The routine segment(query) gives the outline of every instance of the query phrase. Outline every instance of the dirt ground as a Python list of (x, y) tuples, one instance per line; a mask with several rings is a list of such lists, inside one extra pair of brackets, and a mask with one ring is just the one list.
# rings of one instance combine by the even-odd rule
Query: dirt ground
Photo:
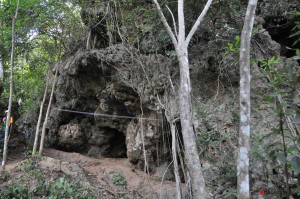
[[(132, 164), (125, 158), (92, 158), (76, 153), (60, 151), (55, 149), (48, 148), (44, 149), (43, 158), (39, 161), (39, 166), (41, 169), (50, 171), (52, 172), (47, 172), (51, 179), (56, 178), (57, 173), (63, 173), (78, 179), (82, 182), (88, 182), (93, 188), (104, 190), (104, 195), (98, 198), (175, 198), (175, 183), (170, 181), (162, 181), (162, 178), (156, 175), (148, 175), (142, 171), (136, 170)], [(26, 146), (19, 146), (9, 150), (7, 165), (6, 169), (9, 173), (11, 179), (17, 179), (26, 174), (26, 171), (20, 171), (19, 167), (31, 157), (24, 154)], [(14, 181), (10, 180), (2, 184), (10, 187), (9, 181)], [(115, 180), (115, 176), (123, 178)]]

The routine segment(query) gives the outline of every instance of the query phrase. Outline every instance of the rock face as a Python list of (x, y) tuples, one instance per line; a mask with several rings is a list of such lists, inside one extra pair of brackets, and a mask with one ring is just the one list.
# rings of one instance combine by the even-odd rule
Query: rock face
[[(175, 118), (179, 115), (177, 102), (167, 103), (170, 96), (170, 83), (174, 85), (176, 92), (178, 92), (179, 73), (173, 49), (170, 41), (162, 29), (156, 29), (158, 25), (143, 26), (145, 20), (141, 17), (131, 26), (120, 26), (131, 31), (126, 34), (112, 37), (116, 30), (109, 32), (107, 24), (110, 18), (105, 18), (99, 24), (98, 20), (110, 15), (101, 9), (90, 15), (88, 8), (82, 15), (85, 24), (92, 27), (82, 45), (74, 50), (54, 67), (53, 72), (57, 67), (59, 71), (52, 109), (48, 123), (47, 143), (51, 146), (68, 151), (73, 151), (93, 157), (127, 157), (132, 163), (142, 170), (146, 163), (151, 171), (158, 167), (163, 168), (170, 159), (170, 138), (169, 127), (165, 121), (164, 111), (169, 105), (174, 111)], [(243, 7), (233, 11), (228, 8), (228, 16), (223, 16), (227, 21), (225, 25), (222, 17), (218, 17), (208, 14), (209, 20), (204, 20), (200, 32), (196, 32), (195, 38), (189, 48), (189, 53), (192, 87), (192, 99), (194, 119), (194, 127), (207, 183), (211, 187), (218, 187), (213, 192), (217, 198), (225, 198), (224, 189), (231, 193), (235, 188), (236, 179), (235, 160), (237, 149), (237, 139), (239, 120), (239, 67), (238, 62), (239, 40), (232, 37), (240, 34), (241, 20), (235, 22), (234, 19), (242, 19)], [(281, 44), (274, 39), (274, 34), (269, 34), (267, 21), (274, 16), (275, 4), (272, 8), (272, 15), (268, 15), (267, 10), (263, 10), (266, 4), (262, 3), (259, 8), (261, 15), (256, 18), (256, 26), (258, 30), (253, 36), (252, 43), (253, 60), (252, 71), (252, 126), (253, 139), (257, 139), (271, 131), (277, 124), (277, 119), (270, 111), (272, 104), (265, 102), (262, 98), (262, 93), (267, 95), (271, 93), (267, 78), (262, 74), (260, 66), (261, 60), (265, 61), (273, 57), (284, 57), (281, 66), (275, 66), (282, 69), (288, 63), (294, 67), (293, 71), (298, 73), (299, 63), (284, 55)], [(258, 161), (253, 161), (252, 181), (266, 179), (272, 169), (272, 161), (267, 165)], [(287, 90), (292, 93), (286, 98), (294, 99), (293, 106), (299, 107), (300, 101), (299, 80), (295, 95), (293, 90)], [(228, 7), (226, 1), (220, 1), (219, 8), (215, 5), (213, 13), (223, 13), (224, 7)], [(145, 3), (146, 9), (138, 10), (139, 4), (131, 10), (148, 13), (149, 4)], [(123, 12), (125, 19), (132, 18), (132, 11)], [(123, 35), (127, 36), (125, 43), (121, 39)], [(126, 43), (137, 38), (138, 42)], [(235, 2), (239, 5), (241, 1), (231, 0)], [(149, 19), (155, 18), (144, 14)], [(228, 47), (229, 40), (233, 46)], [(180, 133), (180, 125), (178, 120), (178, 128)]]
[[(145, 146), (147, 163), (150, 168), (154, 168), (158, 159), (162, 157), (162, 154), (157, 155), (160, 147), (163, 134), (161, 132), (163, 122), (159, 105), (156, 99), (156, 95), (163, 93), (166, 80), (164, 77), (165, 69), (171, 61), (161, 56), (156, 56), (140, 55), (137, 60), (133, 59), (128, 49), (121, 45), (116, 45), (100, 50), (80, 50), (72, 56), (56, 64), (59, 70), (53, 106), (48, 123), (48, 143), (53, 146), (69, 151), (74, 151), (86, 154), (90, 156), (121, 157), (128, 157), (131, 162), (137, 165), (141, 168), (144, 166), (143, 145)], [(142, 68), (138, 65), (142, 63)]]

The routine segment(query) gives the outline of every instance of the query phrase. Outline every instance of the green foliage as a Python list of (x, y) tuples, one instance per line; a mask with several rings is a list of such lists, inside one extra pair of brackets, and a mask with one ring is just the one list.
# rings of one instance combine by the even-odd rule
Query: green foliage
[(120, 186), (125, 187), (127, 185), (127, 181), (123, 174), (119, 172), (114, 172), (116, 173), (113, 173), (112, 179), (112, 183), (117, 186)]
[(22, 186), (18, 184), (16, 185), (15, 185), (11, 188), (9, 196), (11, 198), (20, 199), (25, 198), (29, 198), (29, 191), (27, 187), (22, 187)]
[(74, 191), (71, 185), (66, 179), (61, 177), (62, 178), (57, 179), (51, 183), (50, 188), (50, 192), (49, 199), (65, 198), (69, 198), (73, 195), (72, 194)]
[[(264, 75), (269, 81), (268, 86), (270, 93), (263, 92), (261, 95), (264, 102), (264, 107), (267, 103), (268, 105), (270, 113), (278, 119), (278, 124), (269, 132), (262, 135), (264, 136), (257, 137), (252, 140), (253, 145), (251, 158), (252, 157), (263, 162), (267, 161), (270, 162), (274, 169), (283, 171), (284, 175), (290, 177), (292, 173), (298, 174), (300, 170), (300, 157), (299, 159), (300, 148), (295, 144), (299, 142), (299, 137), (295, 136), (287, 127), (286, 129), (287, 122), (286, 118), (295, 114), (295, 111), (291, 105), (290, 97), (288, 89), (292, 90), (295, 89), (297, 79), (295, 75), (293, 75), (289, 66), (285, 66), (279, 58), (272, 57), (268, 59), (259, 61), (260, 68)], [(272, 181), (276, 186), (280, 187), (279, 181)]]
[(225, 56), (226, 55), (229, 53), (238, 53), (240, 49), (240, 44), (241, 40), (240, 36), (236, 36), (235, 38), (235, 42), (233, 43), (228, 43), (228, 46), (225, 52)]
[(199, 146), (201, 148), (204, 146), (208, 146), (211, 142), (218, 141), (220, 140), (220, 136), (219, 133), (215, 132), (213, 132), (207, 131), (209, 132), (205, 132), (197, 134), (196, 140), (197, 146)]
[(49, 183), (49, 199), (73, 198), (86, 199), (93, 199), (95, 198), (91, 192), (90, 189), (91, 189), (90, 185), (81, 185), (77, 183), (73, 183), (68, 180), (67, 178), (61, 177)]
[(231, 189), (225, 190), (222, 194), (222, 198), (227, 199), (236, 198), (237, 196), (237, 190), (233, 188), (229, 188)]
[[(294, 28), (292, 29), (293, 33), (293, 34), (289, 36), (291, 37), (296, 37), (296, 39), (293, 44), (293, 46), (297, 45), (300, 41), (300, 21), (296, 21), (295, 24)], [(295, 15), (299, 17), (300, 16), (300, 12), (296, 12)]]
[(205, 119), (209, 114), (204, 106), (199, 106), (197, 109), (197, 117), (196, 115), (197, 119)]
[[(44, 91), (46, 75), (50, 66), (61, 58), (64, 53), (69, 49), (70, 44), (74, 45), (74, 40), (78, 39), (83, 31), (84, 27), (80, 17), (80, 7), (71, 1), (57, 0), (29, 0), (25, 1), (20, 1), (19, 11), (15, 26), (15, 31), (16, 37), (15, 41), (14, 82), (13, 102), (23, 101), (20, 107), (21, 114), (33, 108), (39, 100), (40, 95)], [(4, 0), (2, 6), (0, 6), (0, 45), (4, 66), (4, 91), (0, 93), (3, 100), (7, 101), (8, 97), (9, 83), (9, 61), (11, 45), (11, 17), (15, 11), (16, 4), (17, 0), (8, 1)]]
[[(173, 51), (173, 46), (171, 40), (166, 31), (161, 31), (163, 30), (162, 25), (156, 11), (155, 7), (148, 3), (140, 3), (137, 1), (126, 0), (122, 0), (117, 2), (119, 20), (120, 20), (118, 32), (122, 40), (123, 44), (130, 46), (134, 45), (142, 48), (140, 49), (148, 52), (146, 53), (160, 53), (169, 55), (173, 56), (172, 52), (165, 52), (168, 51)], [(170, 14), (165, 16), (170, 17)], [(137, 16), (139, 17), (132, 17)], [(165, 7), (162, 8), (165, 9)]]
[(17, 199), (26, 198), (38, 198), (47, 196), (47, 198), (52, 199), (74, 198), (83, 199), (94, 199), (95, 197), (93, 193), (92, 188), (89, 184), (84, 184), (75, 179), (70, 179), (66, 177), (59, 177), (55, 179), (48, 179), (48, 173), (43, 173), (45, 172), (38, 167), (39, 159), (40, 158), (34, 157), (26, 161), (21, 164), (17, 169), (27, 174), (16, 180), (19, 182), (8, 188), (0, 190), (0, 198), (19, 198)]

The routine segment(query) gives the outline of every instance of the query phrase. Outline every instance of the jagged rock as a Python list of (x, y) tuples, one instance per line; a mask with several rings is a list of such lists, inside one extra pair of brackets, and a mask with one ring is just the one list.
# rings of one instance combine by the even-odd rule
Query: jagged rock
[(59, 138), (59, 144), (62, 145), (82, 145), (84, 140), (83, 137), (83, 132), (78, 124), (66, 124), (68, 125), (64, 125), (60, 126), (58, 133)]
[[(87, 45), (85, 50), (82, 46), (59, 63), (59, 74), (52, 109), (47, 128), (48, 132), (47, 140), (50, 145), (65, 150), (78, 152), (95, 157), (127, 157), (136, 167), (143, 169), (147, 162), (150, 172), (161, 165), (163, 169), (170, 157), (168, 126), (162, 122), (162, 110), (166, 104), (163, 97), (171, 97), (169, 89), (171, 80), (177, 90), (179, 70), (175, 61), (165, 56), (174, 57), (174, 51), (164, 30), (146, 32), (140, 42), (135, 43), (129, 47), (109, 41), (105, 27), (104, 9), (106, 1), (101, 1), (102, 7), (90, 7), (83, 13), (84, 23), (90, 25), (85, 43), (97, 41), (99, 44)], [(223, 191), (236, 186), (236, 172), (234, 168), (237, 145), (238, 125), (239, 114), (238, 105), (239, 74), (238, 53), (231, 52), (226, 48), (229, 42), (235, 42), (233, 36), (240, 35), (241, 11), (236, 9), (235, 12), (228, 12), (229, 18), (221, 16), (203, 21), (204, 25), (197, 32), (189, 48), (189, 54), (192, 89), (192, 96), (194, 123), (194, 127), (197, 137), (197, 143), (200, 147), (200, 156), (214, 161), (214, 166), (210, 163), (202, 162), (204, 169), (204, 175), (216, 198), (224, 198)], [(268, 4), (264, 1), (259, 5), (261, 16), (257, 17), (256, 24), (258, 31), (253, 35), (252, 44), (254, 62), (251, 67), (251, 71), (253, 79), (251, 89), (268, 94), (271, 89), (266, 87), (267, 80), (261, 76), (257, 60), (280, 56), (282, 45), (273, 39), (266, 24), (270, 23), (270, 16), (268, 8), (272, 7), (272, 15), (285, 7)], [(267, 112), (258, 113), (257, 107), (253, 106), (252, 123), (256, 127), (252, 129), (252, 135), (268, 134), (277, 124), (273, 115)], [(251, 165), (254, 169), (251, 178), (258, 181), (265, 177), (257, 160)], [(268, 104), (261, 103), (259, 94), (253, 94), (252, 99), (264, 109), (269, 109)], [(175, 99), (170, 106), (177, 118), (179, 116), (178, 103)], [(162, 192), (163, 198), (174, 198), (174, 193)], [(294, 105), (298, 106), (298, 92), (294, 96)], [(98, 23), (102, 16), (103, 21)], [(156, 53), (163, 51), (162, 55)], [(179, 121), (177, 125), (180, 132)], [(248, 2), (243, 1), (243, 6)], [(137, 45), (139, 49), (132, 47)]]
[[(161, 114), (158, 103), (157, 96), (164, 94), (164, 85), (167, 81), (166, 77), (167, 73), (166, 67), (171, 63), (169, 59), (159, 55), (138, 55), (138, 58), (133, 59), (131, 53), (135, 53), (135, 49), (129, 49), (122, 45), (118, 44), (107, 48), (96, 50), (79, 50), (72, 56), (68, 57), (56, 65), (59, 71), (53, 106), (48, 123), (48, 143), (52, 146), (69, 151), (74, 151), (96, 157), (128, 157), (128, 159), (142, 169), (145, 163), (142, 151), (142, 141), (144, 141), (145, 152), (147, 160), (148, 167), (153, 170), (162, 157), (168, 153), (169, 149), (165, 149), (163, 153), (158, 152), (159, 148), (162, 148), (161, 137), (166, 135), (160, 134), (159, 130), (162, 126)], [(143, 119), (143, 123), (138, 122), (141, 116)], [(142, 131), (145, 138), (142, 139)]]

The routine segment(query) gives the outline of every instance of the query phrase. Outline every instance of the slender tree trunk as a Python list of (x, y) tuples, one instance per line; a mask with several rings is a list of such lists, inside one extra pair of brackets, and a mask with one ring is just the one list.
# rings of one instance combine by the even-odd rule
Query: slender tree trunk
[(182, 198), (181, 185), (180, 187), (181, 182), (180, 179), (178, 163), (177, 156), (176, 148), (177, 144), (176, 140), (176, 129), (174, 121), (171, 121), (170, 123), (171, 127), (172, 141), (172, 151), (174, 166), (174, 170), (176, 185), (177, 195), (177, 199), (181, 199)]
[(12, 42), (11, 52), (10, 67), (10, 87), (9, 100), (8, 111), (6, 119), (6, 123), (5, 134), (3, 150), (2, 170), (2, 176), (4, 179), (5, 175), (5, 170), (7, 155), (7, 149), (9, 133), (10, 122), (11, 112), (12, 101), (13, 85), (13, 76), (14, 58), (14, 48), (15, 30), (15, 21), (17, 17), (19, 6), (19, 0), (17, 2), (17, 4), (15, 14), (12, 18), (12, 38), (11, 42)]
[[(284, 130), (283, 125), (284, 127), (284, 114), (282, 109), (284, 108), (279, 108), (281, 109), (279, 115), (280, 113), (279, 129), (281, 134), (283, 149), (284, 154), (287, 159), (288, 155), (286, 144)], [(288, 198), (290, 195), (289, 178), (288, 166), (287, 162), (288, 164), (287, 160), (284, 164), (285, 173), (286, 183), (286, 192)]]
[(190, 172), (193, 194), (194, 198), (202, 199), (206, 197), (205, 185), (205, 181), (203, 177), (197, 146), (195, 140), (196, 140), (193, 128), (192, 120), (191, 101), (190, 95), (191, 89), (190, 77), (189, 70), (189, 66), (187, 54), (187, 49), (178, 52), (180, 58), (179, 62), (180, 70), (180, 90), (179, 94), (180, 114), (180, 118), (185, 151), (188, 171)]
[[(211, 4), (212, 0), (208, 0), (203, 10), (197, 19), (191, 30), (185, 38), (184, 4), (183, 0), (178, 0), (178, 33), (173, 33), (157, 1), (158, 0), (152, 0), (156, 6), (161, 20), (171, 39), (175, 48), (177, 57), (179, 62), (180, 72), (180, 89), (179, 93), (180, 115), (182, 131), (183, 138), (188, 171), (189, 171), (191, 178), (192, 188), (193, 194), (193, 198), (198, 199), (203, 199), (208, 198), (207, 194), (205, 190), (205, 183), (201, 169), (200, 160), (196, 144), (192, 121), (191, 100), (190, 96), (191, 88), (189, 69), (188, 54), (188, 46), (191, 39), (201, 22), (203, 18), (206, 14)], [(175, 22), (172, 23), (176, 24)]]
[[(4, 88), (4, 73), (3, 64), (2, 55), (0, 51), (0, 94), (1, 94)], [(1, 28), (1, 24), (0, 26)]]
[[(2, 52), (0, 52), (0, 94), (1, 94), (4, 88), (4, 82), (3, 84), (4, 80), (4, 72), (3, 63)], [(2, 6), (2, 1), (0, 0), (0, 10)], [(0, 27), (2, 26), (2, 22), (0, 20)]]
[(239, 147), (237, 165), (237, 183), (238, 189), (237, 191), (239, 199), (250, 199), (249, 170), (249, 161), (250, 139), (250, 43), (253, 26), (257, 0), (249, 0), (245, 18), (244, 20), (244, 24), (241, 36), (240, 59), (240, 120), (239, 143)]
[(50, 111), (52, 101), (53, 97), (54, 90), (56, 83), (57, 76), (58, 72), (58, 64), (57, 66), (54, 79), (51, 92), (50, 98), (46, 114), (42, 129), (42, 133), (40, 142), (39, 155), (40, 157), (42, 154), (44, 143), (46, 129), (48, 118)]
[(45, 102), (47, 94), (48, 86), (48, 81), (46, 81), (46, 85), (43, 98), (42, 103), (41, 101), (39, 116), (38, 121), (36, 129), (35, 138), (33, 148), (33, 155), (35, 155), (36, 154), (37, 146), (39, 135), (39, 130), (41, 122), (42, 115), (43, 111), (43, 109)]

